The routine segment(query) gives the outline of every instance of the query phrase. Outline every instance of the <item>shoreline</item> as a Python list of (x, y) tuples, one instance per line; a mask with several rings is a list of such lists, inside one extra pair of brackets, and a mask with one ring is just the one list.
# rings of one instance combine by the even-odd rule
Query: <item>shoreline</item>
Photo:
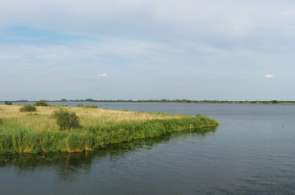
[[(76, 99), (78, 100), (43, 100), (50, 103), (103, 103), (186, 103), (191, 104), (189, 103), (202, 104), (252, 104), (295, 104), (295, 101), (279, 100), (232, 100), (181, 100), (91, 100), (93, 99), (86, 100), (82, 100)], [(11, 100), (10, 102), (13, 104), (32, 103), (38, 102), (38, 100)], [(4, 103), (6, 101), (0, 101), (0, 103)]]

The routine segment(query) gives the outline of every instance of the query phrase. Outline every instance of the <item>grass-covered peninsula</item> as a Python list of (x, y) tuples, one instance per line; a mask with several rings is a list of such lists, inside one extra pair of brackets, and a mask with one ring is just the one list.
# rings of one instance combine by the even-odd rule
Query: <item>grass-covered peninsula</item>
[[(50, 106), (36, 106), (35, 109), (18, 105), (0, 105), (0, 153), (48, 153), (63, 152), (67, 153), (91, 151), (112, 145), (129, 142), (142, 139), (156, 138), (180, 132), (191, 132), (204, 133), (214, 131), (218, 124), (216, 121), (205, 116), (170, 115), (161, 113), (147, 113), (141, 112), (119, 111), (87, 107), (72, 107)], [(68, 128), (67, 123), (63, 123), (64, 119), (69, 121), (76, 125), (72, 128)]]

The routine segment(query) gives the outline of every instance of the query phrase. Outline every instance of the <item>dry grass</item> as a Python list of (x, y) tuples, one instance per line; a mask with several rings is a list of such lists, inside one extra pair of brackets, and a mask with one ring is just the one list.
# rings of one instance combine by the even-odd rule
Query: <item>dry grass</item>
[(75, 107), (63, 107), (55, 106), (41, 107), (37, 107), (37, 112), (28, 113), (19, 111), (21, 107), (20, 105), (0, 105), (0, 118), (4, 119), (20, 126), (32, 129), (37, 131), (50, 130), (58, 130), (55, 120), (52, 118), (52, 114), (56, 111), (62, 108), (76, 113), (79, 116), (81, 125), (84, 127), (91, 127), (104, 124), (111, 123), (121, 122), (140, 121), (144, 121), (157, 119), (159, 120), (174, 119), (184, 117), (180, 115), (170, 115), (159, 113), (150, 113), (138, 112), (124, 111), (104, 109), (93, 108)]

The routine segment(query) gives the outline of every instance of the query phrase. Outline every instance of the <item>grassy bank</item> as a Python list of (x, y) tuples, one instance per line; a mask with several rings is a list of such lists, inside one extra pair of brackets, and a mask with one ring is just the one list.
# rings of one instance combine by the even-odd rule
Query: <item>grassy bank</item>
[[(138, 112), (118, 111), (102, 109), (79, 107), (59, 107), (53, 106), (41, 107), (37, 107), (37, 111), (28, 113), (24, 112), (20, 112), (20, 106), (12, 105), (0, 105), (0, 153), (40, 153), (63, 152), (71, 153), (76, 152), (92, 151), (96, 149), (108, 147), (107, 146), (136, 140), (160, 137), (179, 132), (193, 132), (202, 133), (214, 131), (218, 124), (216, 121), (204, 116), (169, 115), (160, 113), (148, 113)], [(56, 120), (53, 116), (53, 113), (61, 108), (76, 113), (80, 120), (80, 127), (76, 129), (66, 130), (61, 131), (57, 125)]]

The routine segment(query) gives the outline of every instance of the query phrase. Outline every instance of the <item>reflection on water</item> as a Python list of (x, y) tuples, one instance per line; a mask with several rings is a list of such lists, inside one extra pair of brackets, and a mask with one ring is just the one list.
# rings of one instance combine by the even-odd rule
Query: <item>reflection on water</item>
[(102, 194), (139, 194), (144, 195), (157, 194), (161, 195), (166, 194), (249, 194), (269, 195), (276, 194), (295, 194), (295, 105), (247, 105), (207, 104), (143, 103), (99, 103), (98, 106), (115, 109), (126, 109), (131, 110), (190, 114), (194, 115), (201, 113), (217, 119), (221, 123), (216, 132), (205, 136), (197, 135), (179, 135), (153, 140), (148, 140), (130, 144), (126, 144), (89, 154), (56, 155), (38, 156), (0, 156), (0, 194), (6, 195), (76, 195), (85, 194), (89, 195)]
[(126, 143), (110, 146), (104, 149), (93, 152), (66, 154), (20, 154), (16, 155), (10, 154), (4, 155), (0, 155), (0, 167), (7, 167), (11, 166), (17, 168), (18, 172), (27, 171), (33, 171), (42, 167), (47, 167), (54, 168), (59, 174), (63, 179), (68, 179), (74, 176), (76, 172), (82, 170), (86, 171), (90, 170), (93, 160), (107, 157), (114, 158), (118, 156), (122, 156), (129, 152), (144, 148), (144, 149), (148, 149), (152, 148), (156, 144), (168, 142), (170, 139), (182, 136), (182, 137), (194, 135), (197, 136), (205, 136), (211, 134), (215, 132), (215, 130), (210, 132), (194, 133), (189, 134), (185, 133), (180, 133), (159, 138), (149, 139), (145, 140), (141, 140), (130, 143)]

